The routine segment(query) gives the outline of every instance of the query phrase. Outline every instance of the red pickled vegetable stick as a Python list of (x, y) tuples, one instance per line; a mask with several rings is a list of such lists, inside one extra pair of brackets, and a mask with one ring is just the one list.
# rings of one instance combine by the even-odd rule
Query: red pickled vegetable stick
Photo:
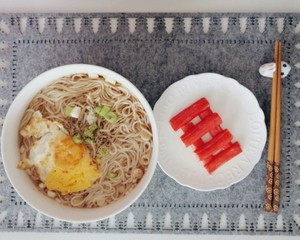
[(238, 142), (234, 142), (229, 148), (225, 149), (214, 156), (212, 158), (209, 162), (204, 165), (209, 174), (213, 173), (214, 171), (237, 155), (242, 152), (242, 150), (240, 145)]
[(209, 107), (209, 102), (205, 99), (207, 98), (201, 98), (201, 99), (195, 102), (191, 105), (170, 119), (170, 123), (173, 129), (176, 131), (183, 127), (184, 126), (197, 116), (203, 111)]
[[(206, 117), (212, 114), (212, 111), (210, 107), (207, 108), (207, 109), (200, 113), (199, 113), (198, 117), (199, 116), (201, 120), (200, 121)], [(204, 142), (200, 137), (197, 141), (196, 140), (194, 144), (193, 144), (195, 148), (196, 149), (200, 147), (204, 144)]]
[[(200, 154), (209, 150), (214, 151), (210, 154), (212, 154), (217, 151), (221, 149), (219, 148), (222, 148), (231, 141), (233, 137), (231, 133), (230, 133), (228, 129), (224, 129), (216, 135), (212, 137), (209, 141), (205, 142), (201, 147), (194, 151)], [(213, 147), (213, 149), (209, 149), (212, 147)]]
[[(204, 163), (204, 165), (210, 161), (211, 161), (211, 160), (213, 157), (213, 155), (208, 156), (206, 159), (201, 160), (203, 159), (200, 159), (200, 158), (198, 155), (200, 161)], [(229, 148), (232, 144), (230, 141), (229, 143), (225, 145), (225, 147), (221, 150), (220, 150), (221, 152), (224, 148), (225, 149)]]
[(211, 140), (203, 144), (200, 148), (195, 150), (195, 152), (199, 157), (199, 158), (205, 162), (207, 161), (205, 160), (211, 157), (211, 156), (219, 151), (224, 149), (225, 146), (229, 143), (230, 143), (233, 138), (232, 134), (227, 130), (229, 129), (224, 129), (226, 130), (223, 130), (212, 138)]
[[(206, 117), (211, 114), (212, 114), (212, 112), (211, 108), (209, 108), (199, 114), (199, 117), (202, 119)], [(208, 132), (213, 136), (214, 136), (219, 133), (222, 129), (220, 126), (218, 126), (214, 129), (213, 129), (210, 131)]]
[(184, 126), (182, 128), (183, 132), (190, 131), (188, 130), (194, 127), (194, 124), (191, 122), (188, 123)]
[[(225, 147), (221, 147), (223, 148), (219, 148), (218, 150), (214, 151), (214, 154), (209, 154), (208, 152), (202, 153), (201, 157), (200, 155), (196, 153), (198, 157), (199, 160), (205, 164), (212, 160), (212, 159), (214, 156), (215, 155), (224, 150), (225, 149), (226, 149)], [(228, 148), (229, 147), (233, 144), (229, 142), (229, 143), (226, 144), (226, 147)]]
[[(185, 125), (185, 126), (181, 128), (183, 131), (184, 132), (188, 131), (194, 127), (194, 124), (191, 122)], [(200, 137), (195, 143), (194, 145), (196, 148), (202, 146), (203, 142), (204, 143), (202, 139)]]
[(201, 121), (192, 128), (187, 131), (181, 136), (181, 139), (187, 147), (194, 143), (208, 132), (216, 127), (222, 123), (222, 119), (220, 117), (217, 113), (212, 113), (212, 114), (208, 116)]
[(193, 143), (193, 144), (195, 148), (196, 149), (201, 148), (199, 147), (203, 146), (204, 142), (202, 139), (203, 138), (200, 138)]
[(230, 145), (231, 147), (233, 143), (231, 142), (229, 142), (229, 143), (225, 145), (223, 149), (226, 149), (230, 147)]
[(217, 126), (217, 127), (211, 130), (210, 133), (213, 137), (214, 136), (221, 132), (222, 130), (223, 129), (219, 126)]
[(199, 117), (202, 119), (212, 114), (212, 111), (210, 107), (208, 108), (204, 111), (203, 110), (200, 114), (199, 112)]
[[(204, 163), (204, 165), (210, 161), (211, 161), (211, 160), (213, 156), (211, 154), (209, 157), (204, 160), (203, 160), (199, 158), (200, 161)], [(199, 157), (199, 156), (198, 155), (198, 157)]]

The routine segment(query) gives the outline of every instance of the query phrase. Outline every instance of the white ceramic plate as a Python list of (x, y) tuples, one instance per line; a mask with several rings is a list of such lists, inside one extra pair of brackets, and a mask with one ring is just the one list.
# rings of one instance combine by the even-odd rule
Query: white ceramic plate
[[(225, 188), (244, 179), (252, 170), (257, 162), (259, 161), (266, 142), (266, 128), (264, 120), (264, 114), (259, 105), (255, 97), (248, 89), (237, 82), (236, 80), (212, 73), (206, 73), (202, 74), (189, 76), (171, 85), (162, 95), (155, 105), (154, 109), (154, 113), (157, 123), (159, 134), (159, 155), (158, 162), (164, 172), (181, 184), (197, 190), (207, 191)], [(223, 120), (221, 127), (229, 129), (233, 136), (241, 145), (243, 152), (219, 168), (211, 174), (206, 171), (202, 163), (193, 151), (193, 147), (186, 148), (180, 138), (182, 131), (180, 130), (176, 132), (170, 126), (169, 121), (172, 117), (191, 104), (204, 96), (210, 102), (210, 106), (213, 112), (217, 112)]]

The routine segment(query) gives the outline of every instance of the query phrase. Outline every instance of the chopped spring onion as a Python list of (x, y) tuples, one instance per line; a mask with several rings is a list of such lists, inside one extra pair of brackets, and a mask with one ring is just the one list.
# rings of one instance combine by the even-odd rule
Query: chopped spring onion
[(115, 123), (117, 120), (117, 115), (113, 112), (108, 112), (110, 113), (106, 113), (108, 114), (104, 117), (106, 120), (107, 121), (110, 123)]
[(72, 138), (72, 139), (75, 143), (80, 144), (82, 143), (82, 140), (79, 134), (75, 134)]
[(104, 146), (101, 146), (98, 151), (98, 153), (100, 157), (104, 157), (108, 155), (109, 154), (109, 150), (108, 147)]
[(117, 115), (113, 112), (111, 111), (111, 107), (105, 105), (102, 107), (97, 106), (94, 110), (95, 113), (100, 116), (105, 118), (109, 123), (115, 123), (117, 120)]
[(69, 106), (68, 105), (65, 109), (65, 112), (64, 113), (66, 117), (70, 117), (71, 115), (72, 110), (73, 112), (73, 107)]
[(97, 120), (97, 116), (95, 114), (94, 110), (91, 108), (90, 108), (88, 113), (86, 119), (89, 125), (90, 123), (90, 125), (96, 122)]
[(90, 125), (89, 128), (90, 129), (93, 131), (97, 129), (97, 125), (98, 124), (94, 123)]
[(78, 119), (80, 115), (81, 111), (81, 108), (77, 106), (75, 107), (74, 107), (70, 114), (71, 117), (76, 118)]
[(81, 112), (81, 108), (77, 106), (75, 107), (68, 106), (65, 108), (65, 112), (64, 113), (66, 117), (68, 117), (79, 118)]
[(92, 130), (91, 132), (91, 130), (87, 128), (87, 129), (84, 130), (84, 135), (85, 137), (94, 138), (94, 134)]
[(113, 172), (109, 172), (107, 176), (109, 179), (113, 179), (116, 178), (117, 174)]
[(84, 136), (92, 139), (93, 137), (94, 139), (94, 132), (97, 128), (97, 124), (95, 123), (92, 124), (87, 128), (84, 130)]
[(108, 106), (104, 105), (101, 109), (101, 110), (99, 114), (100, 116), (104, 117), (110, 112), (111, 108)]
[(84, 141), (85, 144), (92, 144), (93, 142), (94, 141), (90, 138), (85, 138)]
[(94, 112), (98, 115), (100, 115), (100, 113), (102, 109), (102, 107), (98, 106), (96, 108), (95, 106)]

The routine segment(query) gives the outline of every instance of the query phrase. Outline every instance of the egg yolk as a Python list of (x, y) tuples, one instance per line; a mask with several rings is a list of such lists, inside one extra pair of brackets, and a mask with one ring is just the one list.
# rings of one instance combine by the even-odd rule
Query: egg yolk
[(85, 145), (79, 144), (74, 143), (70, 136), (66, 136), (58, 140), (51, 142), (50, 146), (54, 151), (54, 159), (55, 165), (51, 172), (47, 176), (44, 183), (49, 190), (55, 190), (60, 191), (63, 195), (84, 190), (90, 187), (94, 183), (96, 179), (100, 177), (100, 172), (96, 164), (92, 160), (89, 155), (88, 151)]

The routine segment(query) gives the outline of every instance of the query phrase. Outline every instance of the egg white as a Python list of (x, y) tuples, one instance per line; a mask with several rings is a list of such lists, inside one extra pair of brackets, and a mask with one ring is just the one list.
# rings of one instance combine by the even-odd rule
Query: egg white
[(43, 118), (40, 112), (35, 112), (27, 125), (20, 132), (23, 137), (33, 137), (34, 141), (30, 148), (28, 158), (25, 159), (26, 165), (30, 167), (34, 166), (35, 167), (41, 181), (51, 190), (56, 190), (66, 194), (76, 191), (81, 191), (91, 186), (96, 179), (100, 177), (100, 171), (97, 164), (90, 158), (87, 146), (77, 144), (73, 142), (71, 137), (65, 132), (67, 132), (60, 123), (48, 120)]

